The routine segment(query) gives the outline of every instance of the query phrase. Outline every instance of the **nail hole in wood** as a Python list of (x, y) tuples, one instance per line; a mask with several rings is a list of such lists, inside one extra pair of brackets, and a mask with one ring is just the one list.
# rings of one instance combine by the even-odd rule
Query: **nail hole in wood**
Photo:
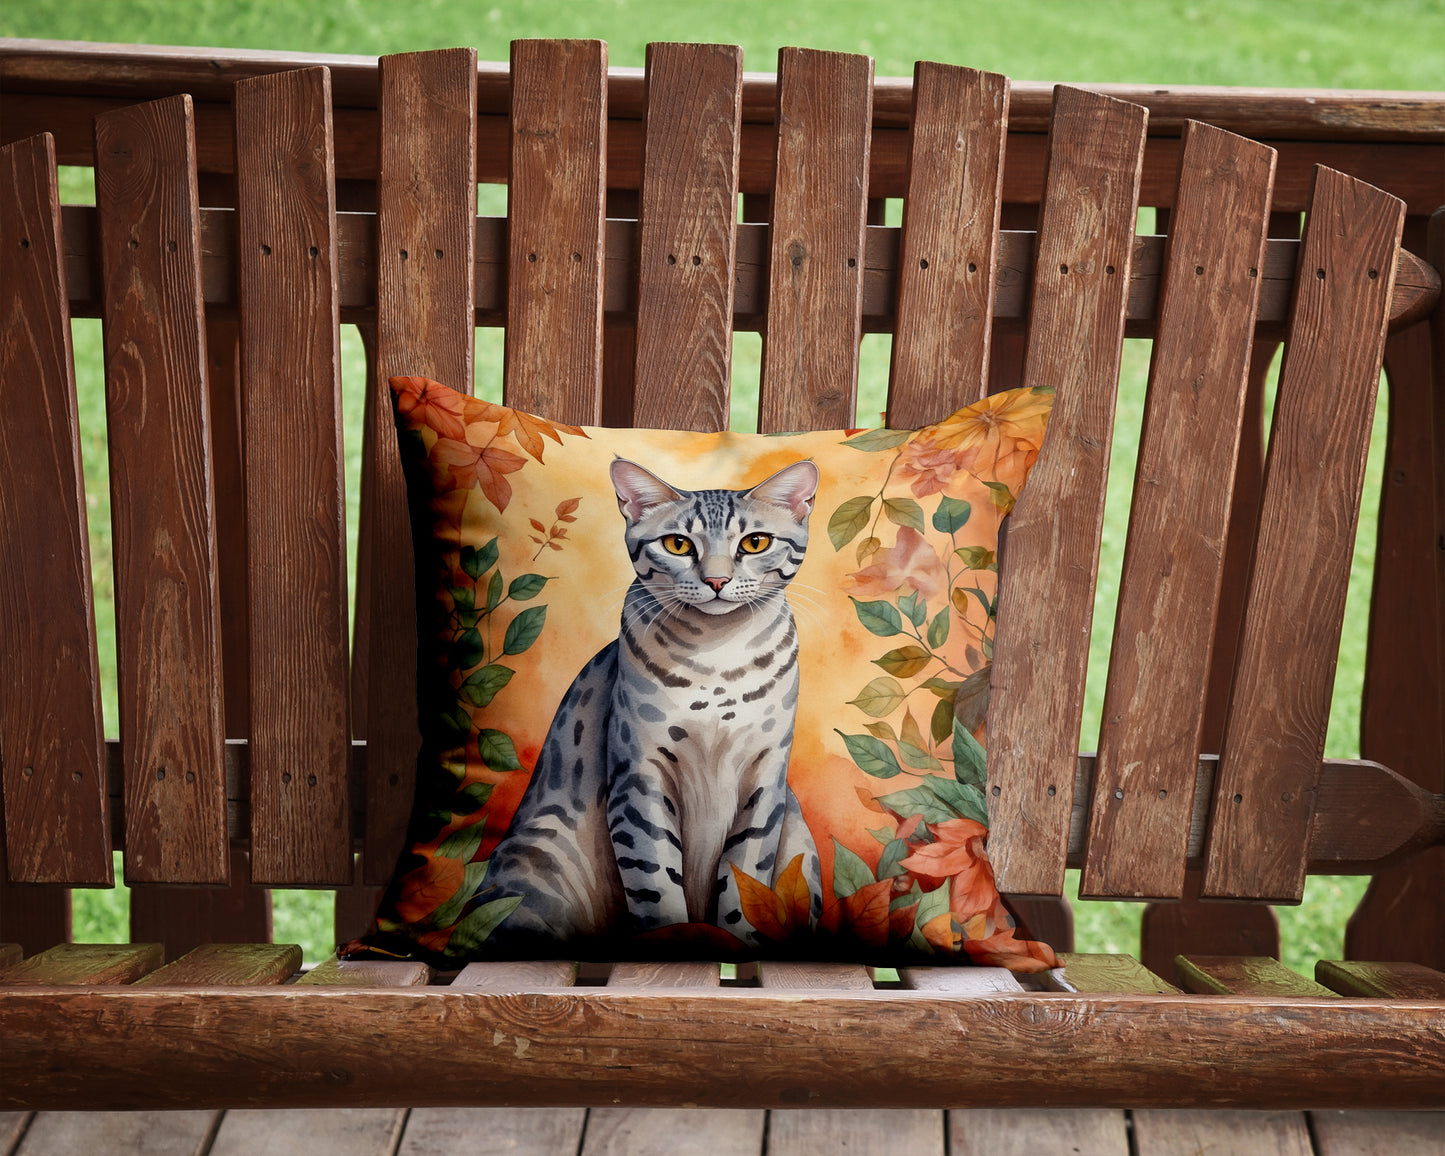
[(171, 253), (177, 252), (177, 243), (173, 240), (169, 240), (167, 243), (167, 251)]
[(188, 784), (195, 782), (195, 773), (192, 771), (187, 771), (185, 778)]
[(1204, 267), (1196, 264), (1195, 271), (1196, 276), (1201, 276), (1204, 272)]
[(319, 256), (319, 247), (313, 245), (308, 247), (308, 255), (313, 259)]
[(272, 251), (270, 246), (264, 243), (259, 246), (260, 251), (263, 256), (270, 256)]
[(1162, 800), (1167, 798), (1168, 793), (1166, 789), (1160, 789), (1158, 792), (1158, 798)]
[(692, 265), (696, 267), (701, 265), (702, 261), (701, 257), (698, 255), (694, 255), (692, 258)]
[(317, 785), (317, 777), (314, 773), (307, 776), (307, 785), (313, 787)]
[(1060, 264), (1060, 270), (1061, 274), (1066, 275), (1068, 274), (1069, 268), (1067, 264)]
[(1001, 789), (997, 784), (991, 788), (991, 792), (993, 796), (998, 797), (1001, 793)]
[(1321, 268), (1316, 270), (1316, 278), (1321, 281), (1325, 280), (1326, 274), (1324, 269)]
[(581, 253), (577, 252), (573, 252), (571, 256), (573, 262), (580, 263), (582, 259)]
[(1114, 798), (1117, 800), (1123, 800), (1124, 796), (1124, 793), (1122, 789), (1116, 788), (1114, 792)]
[(23, 777), (28, 778), (33, 777), (34, 771), (33, 766), (27, 766), (22, 770)]
[(1252, 278), (1258, 277), (1258, 272), (1257, 268), (1250, 268), (1248, 275)]
[(77, 783), (81, 782), (83, 778), (83, 774), (79, 771), (74, 771), (71, 776), (72, 780)]
[(400, 259), (404, 261), (409, 260), (409, 252), (403, 248), (400, 252)]
[(435, 249), (434, 252), (434, 258), (439, 261), (443, 260), (444, 254), (442, 249)]
[(1106, 275), (1114, 275), (1116, 271), (1115, 266), (1111, 265), (1107, 265), (1105, 268)]
[(128, 242), (128, 247), (132, 250), (136, 250), (138, 247), (138, 240), (132, 237)]
[(927, 259), (920, 259), (919, 264), (920, 269), (928, 269), (928, 263)]
[(1235, 794), (1233, 797), (1233, 802), (1237, 804), (1242, 803), (1242, 794)]
[(977, 267), (974, 262), (969, 262), (967, 266), (967, 271), (970, 273), (976, 273)]
[(159, 767), (156, 772), (156, 777), (157, 781), (164, 781), (166, 774), (166, 767)]
[(534, 253), (529, 253), (527, 259), (529, 263), (535, 263), (537, 260), (537, 255)]
[(1378, 278), (1379, 274), (1377, 269), (1370, 269), (1368, 272), (1369, 279), (1374, 280)]
[(1047, 789), (1047, 795), (1050, 797), (1055, 797), (1057, 792), (1056, 786), (1050, 785)]
[(856, 258), (850, 257), (847, 262), (849, 268), (855, 268), (857, 264)]
[(669, 254), (667, 258), (667, 263), (671, 266), (676, 265), (677, 259), (675, 255)]
[(293, 776), (288, 772), (282, 772), (281, 779), (282, 783), (289, 785)]
[(28, 249), (30, 246), (30, 242), (28, 238), (22, 238), (20, 242), (21, 249)]

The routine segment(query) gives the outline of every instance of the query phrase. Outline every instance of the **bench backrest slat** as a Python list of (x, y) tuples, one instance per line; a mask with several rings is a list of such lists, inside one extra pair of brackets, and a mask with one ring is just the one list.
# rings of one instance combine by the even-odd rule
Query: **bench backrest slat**
[(1181, 896), (1210, 661), (1210, 645), (1217, 609), (1268, 224), (1274, 150), (1201, 123), (1186, 127), (1175, 210), (1172, 214), (1159, 314), (1099, 742), (1084, 893), (1132, 898)]
[(788, 48), (779, 53), (776, 174), (771, 200), (770, 261), (758, 428), (763, 432), (854, 426), (864, 272), (873, 64), (871, 57)]
[(1375, 397), (1405, 206), (1397, 198), (1329, 169), (1320, 168), (1307, 223), (1265, 474), (1260, 524), (1212, 813), (1204, 895), (1299, 902), (1307, 864), (1306, 844), (1324, 742)]
[(386, 674), (366, 679), (366, 820), (364, 869), (369, 882), (385, 882), (402, 847), (413, 794), (417, 748), (415, 603), (410, 527), (388, 380), (393, 375), (425, 375), (469, 394), (472, 390), (474, 319), (476, 53), (472, 48), (386, 57), (380, 68), (381, 133), (377, 223), (377, 311), (375, 362), (368, 386), (362, 507), (365, 518), (364, 576), (357, 585), (366, 591), (365, 670)]
[(601, 413), (601, 386), (607, 127), (607, 48), (601, 41), (526, 40), (512, 44), (512, 113), (510, 179), (508, 190), (508, 290), (504, 398), (507, 405), (571, 424), (598, 424)]
[(96, 194), (104, 274), (104, 331), (121, 736), (125, 779), (127, 880), (226, 883), (228, 876), (222, 665), (204, 317), (200, 280), (199, 210), (190, 97), (183, 95), (112, 112), (96, 120)]
[(638, 230), (637, 311), (633, 422), (638, 427), (719, 431), (728, 425), (737, 225), (737, 195), (743, 55), (737, 46), (658, 44), (648, 46), (646, 119)]
[(1003, 893), (1059, 894), (1062, 890), (1117, 379), (1119, 371), (1147, 113), (1143, 108), (1061, 85), (1056, 94), (1046, 186), (1040, 215), (1023, 383), (1057, 389), (1048, 437), (1008, 527), (989, 719), (989, 798), (994, 867)]
[(238, 238), (250, 590), (252, 875), (257, 882), (284, 884), (341, 884), (351, 880), (349, 684), (335, 224), (329, 78), (324, 69), (285, 73), (239, 82), (235, 109), (238, 188)]
[(47, 133), (0, 149), (0, 187), (6, 207), (0, 215), (0, 249), (5, 264), (0, 283), (0, 468), (0, 653), (13, 657), (13, 675), (5, 685), (6, 708), (0, 716), (0, 747), (4, 753), (6, 848), (10, 877), (22, 881), (110, 885), (112, 877), (99, 675), (74, 376), (53, 142)]
[(921, 61), (915, 66), (913, 128), (910, 140), (909, 179), (897, 268), (898, 322), (893, 347), (887, 424), (894, 428), (919, 428), (983, 397), (987, 391), (990, 342), (996, 284), (1004, 154), (1008, 122), (1009, 80), (1001, 75)]

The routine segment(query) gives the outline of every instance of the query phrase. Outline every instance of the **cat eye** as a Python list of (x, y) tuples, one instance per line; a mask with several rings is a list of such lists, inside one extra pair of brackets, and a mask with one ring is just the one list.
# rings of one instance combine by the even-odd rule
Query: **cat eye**
[(749, 554), (758, 554), (767, 549), (772, 543), (773, 539), (771, 535), (759, 533), (754, 533), (746, 536), (741, 540), (739, 548), (742, 553)]
[(666, 551), (673, 555), (684, 556), (694, 553), (694, 547), (690, 539), (682, 535), (668, 535), (659, 540)]

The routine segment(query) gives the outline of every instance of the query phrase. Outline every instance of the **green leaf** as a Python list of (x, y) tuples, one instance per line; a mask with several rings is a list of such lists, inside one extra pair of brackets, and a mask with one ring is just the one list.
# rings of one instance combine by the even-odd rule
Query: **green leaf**
[(862, 690), (857, 698), (848, 702), (874, 718), (881, 718), (893, 712), (903, 701), (907, 693), (896, 680), (886, 675), (874, 679)]
[(523, 896), (507, 896), (490, 901), (475, 908), (459, 923), (448, 941), (448, 952), (455, 951), (459, 957), (477, 949), (496, 928), (523, 902)]
[(518, 577), (511, 582), (508, 591), (508, 597), (517, 601), (527, 601), (537, 596), (552, 579), (538, 574), (527, 574)]
[(482, 662), (485, 654), (485, 647), (480, 632), (475, 628), (470, 628), (462, 633), (453, 644), (451, 652), (451, 667), (461, 671), (468, 670)]
[(990, 695), (991, 661), (966, 678), (959, 688), (955, 700), (955, 716), (965, 730), (973, 731), (985, 721)]
[(872, 871), (863, 859), (839, 842), (835, 836), (834, 841), (835, 850), (833, 876), (833, 883), (835, 898), (845, 898), (865, 886), (877, 882)]
[(898, 605), (901, 613), (907, 616), (915, 627), (921, 626), (927, 617), (927, 606), (926, 601), (915, 591), (899, 598)]
[(856, 549), (855, 557), (858, 565), (863, 566), (869, 556), (880, 548), (882, 540), (873, 536), (868, 536), (860, 541)]
[(904, 763), (917, 770), (930, 771), (942, 771), (942, 764), (931, 753), (916, 745), (902, 740), (899, 744), (899, 752)]
[(492, 784), (486, 783), (470, 783), (455, 795), (452, 807), (453, 813), (457, 815), (470, 815), (487, 803), (493, 788)]
[(515, 655), (526, 651), (535, 641), (543, 628), (548, 608), (544, 605), (529, 608), (521, 612), (509, 625), (504, 638), (503, 653), (507, 655)]
[(887, 843), (880, 857), (878, 872), (879, 879), (896, 877), (907, 873), (907, 869), (899, 865), (900, 861), (911, 853), (907, 843), (903, 840), (895, 838)]
[(918, 502), (910, 498), (883, 498), (883, 510), (886, 517), (897, 525), (911, 528), (921, 534), (925, 531), (924, 513)]
[(893, 827), (883, 827), (876, 829), (868, 829), (868, 833), (878, 842), (886, 846), (889, 842), (893, 841), (896, 832)]
[(964, 526), (971, 516), (971, 503), (944, 494), (932, 518), (932, 523), (935, 529), (944, 533), (953, 533)]
[(909, 940), (910, 946), (927, 954), (937, 954), (936, 949), (927, 940), (922, 933), (923, 926), (933, 919), (950, 911), (950, 898), (951, 880), (949, 882), (922, 894), (918, 899), (918, 908), (915, 915), (914, 928)]
[(914, 644), (909, 644), (890, 651), (880, 658), (872, 661), (891, 674), (901, 678), (912, 677), (922, 670), (934, 657), (928, 650)]
[(1014, 507), (1016, 499), (1014, 495), (1005, 484), (995, 481), (985, 481), (985, 485), (989, 488), (996, 508), (1005, 515), (1011, 512)]
[(959, 782), (973, 785), (981, 789), (986, 784), (986, 761), (985, 750), (972, 733), (955, 718), (953, 727), (952, 744), (955, 777)]
[(882, 741), (867, 735), (847, 735), (840, 731), (834, 731), (842, 737), (853, 760), (865, 773), (877, 778), (891, 778), (901, 773), (901, 769), (891, 749)]
[(835, 550), (840, 549), (850, 541), (867, 526), (872, 509), (873, 497), (859, 495), (842, 503), (830, 518), (827, 531)]
[(512, 669), (496, 664), (489, 664), (479, 669), (469, 676), (461, 686), (459, 693), (476, 707), (486, 707), (498, 692), (508, 684), (514, 673)]
[(454, 609), (458, 611), (469, 611), (474, 609), (474, 590), (464, 587), (450, 587), (449, 592), (454, 604)]
[(933, 619), (928, 627), (927, 637), (928, 645), (932, 648), (936, 649), (944, 645), (949, 635), (950, 627), (949, 607), (944, 607)]
[(483, 762), (493, 771), (509, 771), (521, 769), (522, 765), (518, 759), (512, 739), (502, 731), (487, 728), (481, 730), (478, 737), (479, 754)]
[(971, 546), (957, 549), (955, 553), (964, 561), (966, 567), (970, 569), (997, 571), (997, 557), (996, 552), (981, 546)]
[(989, 616), (993, 617), (993, 606), (984, 592), (979, 587), (958, 587), (953, 590), (952, 598), (953, 604), (961, 614), (966, 613), (967, 607), (967, 600), (966, 595), (971, 594), (977, 598)]
[(494, 610), (501, 600), (502, 596), (503, 579), (500, 570), (494, 572), (488, 586), (486, 605), (488, 611)]
[(941, 699), (936, 705), (930, 720), (930, 733), (934, 742), (942, 742), (949, 738), (952, 732), (954, 721), (953, 703), (947, 699)]
[(459, 705), (440, 712), (434, 716), (437, 729), (437, 738), (442, 749), (447, 749), (462, 746), (466, 742), (471, 730), (471, 719), (469, 713)]
[(442, 928), (449, 926), (459, 918), (484, 878), (488, 865), (487, 861), (467, 863), (464, 870), (464, 881), (457, 891), (433, 911), (429, 918), (433, 927)]
[(844, 440), (842, 444), (861, 451), (877, 452), (895, 448), (907, 441), (913, 431), (907, 430), (874, 429)]
[(925, 786), (916, 786), (878, 797), (878, 801), (891, 810), (903, 816), (921, 815), (926, 823), (937, 823), (958, 817), (956, 811)]
[(434, 853), (437, 857), (470, 861), (481, 844), (486, 823), (478, 822), (453, 832), (438, 847)]
[(864, 627), (877, 636), (888, 637), (902, 633), (902, 620), (896, 607), (891, 603), (884, 601), (876, 601), (862, 602), (849, 596), (855, 607), (857, 616)]
[(460, 560), (463, 571), (474, 580), (478, 579), (497, 562), (499, 551), (496, 538), (494, 537), (480, 548), (469, 546), (463, 547), (460, 553)]
[(936, 796), (958, 816), (973, 819), (987, 827), (988, 823), (987, 809), (984, 794), (979, 787), (971, 783), (961, 783), (957, 781), (930, 775), (925, 777), (923, 781)]
[(951, 703), (956, 693), (963, 683), (936, 677), (929, 679), (922, 684), (923, 688), (929, 690), (937, 696)]

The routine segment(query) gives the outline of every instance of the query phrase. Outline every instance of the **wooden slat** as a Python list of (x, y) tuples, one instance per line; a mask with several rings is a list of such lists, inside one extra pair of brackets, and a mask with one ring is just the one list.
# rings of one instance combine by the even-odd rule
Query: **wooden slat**
[(639, 221), (636, 295), (637, 333), (632, 424), (640, 427), (718, 431), (728, 426), (737, 210), (737, 183), (742, 65), (742, 49), (719, 45), (649, 44), (647, 51), (647, 119)]
[(572, 1156), (580, 1149), (587, 1113), (583, 1108), (507, 1108), (414, 1108), (408, 1115), (397, 1156), (433, 1156), (438, 1153), (489, 1152), (506, 1153), (510, 1156)]
[(411, 961), (346, 961), (333, 955), (307, 972), (296, 981), (297, 985), (376, 987), (418, 987), (428, 985), (432, 976), (431, 968), (423, 963)]
[(300, 947), (293, 944), (205, 944), (138, 980), (137, 986), (195, 986), (281, 983), (299, 970), (303, 959)]
[(1055, 895), (1062, 892), (1073, 763), (1078, 739), (1108, 458), (1147, 113), (1138, 107), (1061, 85), (1056, 94), (1047, 185), (1039, 226), (1023, 384), (1057, 389), (1046, 444), (1010, 521), (1007, 545), (1008, 578), (1001, 589), (989, 718), (990, 855), (1000, 892)]
[(1276, 959), (1267, 957), (1181, 955), (1175, 961), (1176, 971), (1185, 990), (1198, 993), (1329, 996), (1335, 993), (1286, 967)]
[(1183, 896), (1187, 829), (1203, 726), (1211, 640), (1220, 593), (1234, 471), (1244, 416), (1254, 318), (1265, 248), (1274, 162), (1274, 150), (1193, 122), (1186, 129), (1180, 165), (1179, 194), (1173, 210), (1136, 480), (1099, 738), (1088, 852), (1079, 893), (1086, 898)]
[[(59, 885), (10, 883), (6, 880), (4, 870), (0, 870), (0, 940), (16, 942), (25, 952), (35, 953), (57, 943), (71, 939), (71, 894), (69, 889)], [(3, 838), (0, 838), (0, 852), (3, 852)]]
[(717, 987), (720, 982), (720, 973), (718, 964), (701, 962), (677, 963), (621, 962), (614, 965), (606, 985), (617, 988), (678, 987), (701, 988)]
[(1309, 1113), (1317, 1156), (1445, 1156), (1445, 1112), (1386, 1112), (1316, 1110)]
[(11, 943), (0, 943), (0, 968), (6, 967), (19, 962), (23, 955), (21, 944)]
[(400, 375), (423, 375), (470, 394), (473, 374), (473, 281), (476, 192), (476, 50), (465, 48), (382, 57), (380, 72), (382, 133), (377, 222), (377, 348), (366, 398), (362, 507), (367, 518), (367, 744), (365, 882), (386, 883), (403, 845), (414, 787), (419, 736), (417, 721), (415, 594), (409, 516), (388, 378)]
[(917, 967), (898, 969), (904, 989), (964, 995), (986, 995), (991, 993), (1023, 991), (1022, 985), (1012, 973), (1002, 968), (978, 967)]
[(1397, 999), (1422, 999), (1445, 1000), (1445, 974), (1420, 964), (1407, 962), (1370, 962), (1321, 960), (1315, 965), (1316, 980), (1339, 994)]
[(995, 287), (1004, 154), (1008, 120), (1009, 80), (1002, 75), (920, 61), (914, 68), (914, 106), (909, 158), (909, 172), (898, 266), (898, 325), (892, 349), (888, 426), (907, 429), (925, 426), (986, 395)]
[[(1146, 904), (1140, 923), (1140, 961), (1155, 974), (1174, 975), (1176, 957), (1182, 954), (1207, 953), (1279, 958), (1281, 947), (1279, 919), (1274, 908), (1263, 904), (1201, 900), (1202, 870), (1193, 864), (1186, 872), (1182, 900)], [(1203, 847), (1204, 827), (1191, 827), (1191, 843), (1198, 836), (1197, 846)], [(1195, 798), (1207, 805), (1207, 792)]]
[(1096, 953), (1062, 953), (1060, 957), (1064, 964), (1065, 976), (1072, 989), (1082, 993), (1173, 993), (1181, 990), (1144, 967), (1139, 961), (1128, 955)]
[(605, 158), (607, 140), (606, 45), (600, 41), (513, 41), (511, 52), (511, 144), (508, 195), (508, 289), (504, 397), (508, 405), (572, 424), (597, 424), (600, 417)]
[(130, 939), (135, 942), (162, 942), (167, 958), (172, 960), (205, 943), (258, 943), (271, 941), (273, 929), (271, 891), (249, 884), (250, 864), (245, 850), (233, 845), (230, 850), (232, 882), (228, 887), (179, 886), (171, 884), (135, 884), (130, 886)]
[(496, 990), (526, 991), (538, 987), (569, 987), (576, 981), (578, 966), (575, 962), (542, 960), (538, 961), (514, 961), (482, 962), (467, 964), (451, 982), (451, 987), (475, 987)]
[(1026, 1109), (995, 1109), (954, 1110), (949, 1113), (949, 1151), (955, 1156), (1037, 1156), (1041, 1153), (1067, 1153), (1071, 1156), (1131, 1156), (1125, 1114), (1121, 1110), (1059, 1109)]
[(334, 203), (329, 77), (314, 69), (245, 81), (237, 86), (238, 226), (250, 596), (252, 878), (263, 883), (344, 883), (350, 881), (348, 654)]
[(756, 1156), (765, 1150), (765, 1128), (767, 1117), (764, 1112), (741, 1109), (632, 1109), (600, 1107), (588, 1111), (584, 1143), (580, 1150), (582, 1156)]
[(6, 693), (0, 701), (0, 756), (3, 760), (5, 843), (10, 878), (16, 881), (111, 884), (113, 878), (105, 787), (99, 679), (69, 320), (53, 147), (49, 135), (17, 142), (0, 150), (0, 253), (4, 253), (5, 275), (0, 280), (0, 469), (0, 648), (10, 672)]
[(1188, 1110), (1143, 1111), (1133, 1112), (1134, 1149), (1138, 1156), (1196, 1156), (1200, 1153), (1227, 1152), (1234, 1156), (1313, 1156), (1306, 1120), (1302, 1112), (1231, 1112)]
[(126, 772), (126, 876), (130, 882), (227, 883), (229, 858), (226, 835), (222, 671), (214, 501), (209, 448), (209, 403), (200, 266), (199, 212), (191, 99), (183, 95), (106, 114), (96, 121), (96, 194), (104, 272), (106, 398), (112, 506), (120, 728)]
[(866, 968), (853, 964), (810, 963), (781, 961), (765, 961), (759, 964), (759, 985), (767, 989), (792, 990), (851, 990), (868, 991), (873, 989), (873, 982)]
[(128, 984), (158, 967), (164, 962), (160, 944), (60, 944), (0, 971), (0, 986)]
[(772, 194), (766, 331), (764, 335), (759, 410), (760, 432), (851, 427), (855, 422), (857, 363), (864, 270), (873, 61), (865, 56), (789, 48), (779, 51), (776, 182)]
[(1385, 321), (1404, 214), (1404, 203), (1350, 178), (1321, 168), (1302, 248), (1301, 270), (1273, 422), (1257, 544), (1215, 797), (1203, 893), (1207, 897), (1233, 897), (1298, 902), (1302, 895), (1313, 799), (1323, 748), (1375, 395), (1385, 336)]
[(208, 1156), (252, 1156), (256, 1153), (281, 1152), (304, 1153), (308, 1156), (393, 1156), (406, 1119), (406, 1111), (392, 1108), (360, 1108), (352, 1109), (264, 1111), (234, 1110), (226, 1112)]
[(223, 1114), (218, 1111), (190, 1111), (170, 1112), (148, 1111), (104, 1112), (67, 1111), (37, 1113), (14, 1156), (73, 1156), (77, 1153), (100, 1152), (124, 1155), (143, 1153), (147, 1156), (205, 1156)]
[(945, 1156), (945, 1113), (936, 1110), (883, 1108), (865, 1111), (846, 1109), (820, 1109), (801, 1111), (772, 1111), (769, 1120), (767, 1152), (771, 1156), (815, 1156), (820, 1153), (870, 1152), (891, 1152), (908, 1153), (912, 1156)]

